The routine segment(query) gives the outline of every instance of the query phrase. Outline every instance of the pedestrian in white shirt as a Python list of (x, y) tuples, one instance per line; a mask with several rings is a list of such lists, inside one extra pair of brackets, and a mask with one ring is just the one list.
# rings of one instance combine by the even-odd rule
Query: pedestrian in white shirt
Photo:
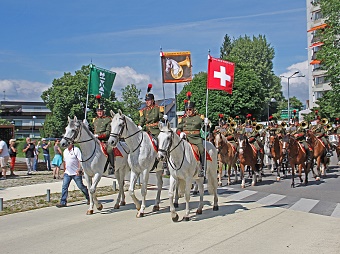
[(8, 166), (9, 156), (10, 158), (9, 154), (8, 147), (5, 141), (2, 140), (0, 136), (0, 166), (2, 173), (2, 178), (1, 176), (0, 180), (6, 180), (6, 170)]
[(81, 152), (79, 148), (73, 146), (75, 145), (71, 144), (64, 150), (63, 155), (64, 162), (63, 160), (64, 169), (64, 173), (62, 189), (62, 196), (59, 204), (55, 205), (59, 208), (67, 206), (67, 202), (68, 190), (70, 183), (72, 179), (74, 180), (78, 187), (83, 193), (88, 201), (89, 203), (89, 196), (87, 187), (83, 184), (82, 177), (83, 174), (80, 161), (82, 160), (81, 157)]

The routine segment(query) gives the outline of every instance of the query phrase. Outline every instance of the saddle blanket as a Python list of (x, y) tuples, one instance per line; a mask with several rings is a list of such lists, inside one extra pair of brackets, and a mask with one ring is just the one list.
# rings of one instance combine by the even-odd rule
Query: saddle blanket
[[(123, 157), (122, 153), (120, 151), (116, 146), (114, 149), (113, 147), (113, 152), (115, 157)], [(101, 147), (101, 149), (105, 156), (108, 157), (107, 148), (105, 143), (101, 142), (100, 141)]]
[(156, 140), (151, 134), (147, 132), (148, 135), (155, 151), (158, 152), (158, 145)]
[[(199, 161), (200, 161), (199, 152), (198, 148), (197, 146), (190, 143), (192, 150), (196, 160)], [(206, 152), (206, 157), (207, 161), (212, 161), (212, 159), (209, 153)]]

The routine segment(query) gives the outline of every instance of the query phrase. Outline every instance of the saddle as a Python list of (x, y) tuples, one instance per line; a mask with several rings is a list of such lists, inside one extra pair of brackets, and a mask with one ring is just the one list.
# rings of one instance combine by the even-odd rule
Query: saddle
[[(199, 161), (200, 161), (200, 154), (197, 146), (193, 144), (190, 143), (192, 150), (196, 160)], [(209, 153), (206, 152), (206, 157), (207, 161), (212, 161), (212, 159)]]
[[(103, 142), (100, 142), (102, 152), (103, 152), (106, 157), (108, 157), (107, 146), (107, 144)], [(114, 149), (113, 147), (113, 153), (115, 157), (123, 157), (122, 153), (120, 151), (116, 146)]]

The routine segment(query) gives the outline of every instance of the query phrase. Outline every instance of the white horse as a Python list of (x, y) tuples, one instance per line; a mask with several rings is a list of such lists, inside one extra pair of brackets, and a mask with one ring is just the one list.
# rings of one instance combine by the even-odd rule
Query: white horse
[[(169, 189), (170, 209), (172, 219), (174, 222), (178, 221), (179, 217), (175, 210), (174, 200), (174, 192), (178, 183), (179, 193), (184, 192), (186, 203), (185, 217), (182, 219), (188, 222), (190, 209), (189, 205), (190, 199), (190, 191), (193, 180), (195, 180), (199, 188), (200, 198), (199, 205), (196, 214), (202, 214), (204, 187), (203, 185), (204, 177), (197, 177), (197, 174), (200, 169), (200, 162), (196, 159), (191, 147), (190, 143), (180, 138), (170, 127), (170, 123), (168, 121), (166, 125), (159, 123), (159, 127), (161, 131), (158, 137), (159, 147), (158, 154), (158, 158), (163, 161), (167, 160), (168, 162), (170, 173), (170, 185)], [(207, 150), (213, 161), (207, 161), (207, 167), (208, 189), (209, 193), (214, 195), (213, 206), (214, 211), (218, 210), (218, 205), (217, 188), (218, 184), (217, 177), (217, 151), (213, 144), (209, 142), (206, 143)]]
[(166, 66), (165, 70), (168, 74), (170, 72), (173, 78), (178, 79), (182, 77), (183, 73), (183, 69), (179, 64), (178, 62), (172, 59), (168, 58), (166, 58), (166, 62), (165, 66)]
[[(126, 116), (119, 110), (117, 114), (111, 111), (112, 120), (111, 125), (111, 133), (108, 142), (110, 145), (115, 146), (118, 144), (119, 138), (124, 138), (127, 145), (130, 151), (128, 158), (128, 163), (131, 169), (129, 193), (133, 200), (138, 211), (136, 217), (143, 217), (145, 212), (146, 202), (147, 186), (149, 178), (149, 173), (156, 163), (157, 152), (149, 136), (146, 132), (139, 130), (137, 126), (130, 118)], [(154, 206), (152, 211), (158, 211), (159, 207), (161, 191), (163, 183), (162, 175), (163, 171), (161, 163), (158, 163), (157, 168), (155, 169), (157, 180), (157, 184), (158, 190)], [(142, 205), (136, 197), (134, 192), (135, 186), (139, 176), (142, 176), (142, 185), (141, 189), (142, 201)]]
[(264, 151), (265, 157), (266, 157), (268, 162), (267, 163), (267, 168), (270, 169), (271, 173), (275, 172), (274, 171), (275, 166), (274, 161), (271, 154), (269, 144), (269, 139), (270, 135), (269, 131), (266, 131), (264, 139), (265, 139), (264, 147)]
[[(73, 120), (68, 117), (68, 125), (65, 129), (66, 131), (61, 141), (61, 145), (65, 147), (70, 143), (79, 144), (82, 154), (82, 159), (81, 164), (84, 171), (85, 178), (87, 182), (89, 188), (90, 206), (86, 214), (93, 214), (93, 207), (95, 203), (98, 210), (103, 210), (103, 205), (98, 200), (95, 193), (98, 184), (104, 172), (104, 168), (107, 160), (107, 158), (102, 151), (99, 140), (91, 133), (87, 126), (87, 124), (82, 122), (75, 117)], [(119, 201), (121, 205), (125, 205), (124, 182), (124, 177), (130, 169), (127, 163), (127, 159), (129, 150), (126, 144), (119, 142), (117, 147), (123, 156), (115, 156), (115, 166), (116, 170), (115, 174), (119, 185), (119, 194), (114, 208), (119, 208)]]

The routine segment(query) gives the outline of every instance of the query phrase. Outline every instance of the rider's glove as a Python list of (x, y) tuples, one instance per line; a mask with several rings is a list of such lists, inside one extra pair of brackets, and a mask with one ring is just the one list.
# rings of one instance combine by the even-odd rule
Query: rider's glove
[(138, 129), (141, 130), (142, 130), (142, 128), (139, 124), (138, 126)]
[(166, 120), (168, 120), (168, 116), (167, 115), (163, 115), (163, 119)]
[(98, 138), (98, 134), (94, 134), (94, 137), (97, 138)]
[(187, 138), (186, 137), (186, 134), (183, 132), (180, 133), (180, 138), (183, 139)]
[(209, 119), (208, 118), (204, 118), (204, 125), (208, 125), (209, 123)]

